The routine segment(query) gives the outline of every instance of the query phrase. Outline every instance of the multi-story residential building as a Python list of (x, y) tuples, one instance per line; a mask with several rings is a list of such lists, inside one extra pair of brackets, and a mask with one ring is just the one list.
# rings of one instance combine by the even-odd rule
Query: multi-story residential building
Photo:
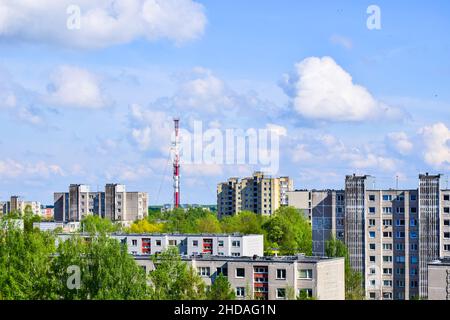
[(436, 260), (428, 264), (428, 283), (427, 281), (428, 289), (427, 287), (428, 300), (450, 300), (450, 258), (444, 258), (439, 260)]
[[(125, 234), (113, 233), (110, 236), (127, 245), (129, 254), (136, 255), (151, 255), (160, 253), (171, 247), (177, 247), (181, 255), (193, 256), (204, 255), (231, 256), (235, 257), (244, 256), (251, 257), (255, 255), (259, 256), (263, 256), (264, 252), (264, 242), (263, 235), (220, 234)], [(57, 238), (64, 240), (74, 235), (72, 234), (59, 234)], [(89, 237), (87, 233), (80, 236)]]
[[(441, 257), (450, 257), (450, 190), (441, 189), (441, 175), (419, 175), (419, 188), (409, 190), (399, 190), (391, 189), (385, 190), (375, 189), (375, 177), (350, 175), (346, 177), (345, 191), (333, 190), (326, 192), (302, 190), (288, 193), (289, 204), (305, 211), (311, 217), (313, 232), (313, 255), (324, 256), (324, 243), (332, 237), (343, 239), (348, 248), (351, 267), (363, 274), (367, 298), (372, 299), (410, 299), (418, 296), (427, 298), (428, 263)], [(339, 222), (345, 217), (343, 225)]]
[(115, 221), (132, 221), (143, 218), (147, 215), (148, 201), (148, 195), (144, 192), (126, 192), (125, 185), (111, 184), (107, 184), (105, 188), (105, 192), (91, 192), (89, 186), (85, 185), (73, 184), (69, 186), (69, 192), (58, 192), (54, 193), (54, 211), (55, 221), (62, 222), (74, 222), (79, 221), (84, 217), (90, 215), (95, 215)]
[[(216, 256), (182, 257), (183, 260), (197, 270), (207, 286), (211, 285), (219, 274), (226, 276), (231, 286), (235, 291), (237, 299), (285, 300), (294, 299), (301, 294), (321, 300), (345, 300), (344, 258), (331, 258), (308, 257), (301, 255), (295, 256), (271, 257), (224, 257)], [(147, 273), (154, 270), (153, 260), (139, 256), (134, 256), (137, 263), (143, 267)]]
[(309, 217), (312, 226), (313, 240), (313, 256), (326, 256), (326, 242), (332, 238), (338, 239), (344, 242), (345, 194), (343, 190), (298, 190), (287, 192), (288, 200), (288, 205), (302, 210), (305, 215)]
[(283, 177), (275, 178), (268, 176), (261, 172), (255, 172), (252, 177), (244, 178), (240, 180), (237, 178), (231, 178), (226, 182), (218, 184), (217, 191), (217, 198), (218, 216), (221, 217), (229, 215), (235, 215), (242, 211), (249, 211), (264, 215), (272, 215), (280, 206), (287, 205), (287, 192), (293, 190), (293, 181), (287, 177)]
[(9, 201), (5, 201), (0, 203), (0, 213), (3, 214), (7, 214), (11, 212), (15, 212), (24, 213), (26, 208), (28, 207), (34, 215), (40, 215), (40, 213), (41, 203), (36, 201), (26, 201), (22, 200), (19, 196), (11, 196)]

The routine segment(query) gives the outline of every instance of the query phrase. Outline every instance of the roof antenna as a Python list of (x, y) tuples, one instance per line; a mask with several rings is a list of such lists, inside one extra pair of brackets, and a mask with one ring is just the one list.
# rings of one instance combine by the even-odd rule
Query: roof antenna
[(399, 177), (400, 176), (396, 175), (396, 190), (400, 189), (399, 188)]

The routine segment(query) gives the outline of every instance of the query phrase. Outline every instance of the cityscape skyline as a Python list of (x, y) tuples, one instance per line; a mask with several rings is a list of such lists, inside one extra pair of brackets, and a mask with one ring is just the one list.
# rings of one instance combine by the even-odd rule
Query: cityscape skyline
[[(381, 13), (381, 28), (372, 30), (367, 27), (371, 2), (328, 1), (317, 4), (294, 1), (260, 3), (232, 1), (228, 2), (180, 0), (153, 2), (163, 16), (149, 16), (151, 2), (136, 0), (110, 7), (107, 1), (63, 1), (48, 3), (47, 10), (41, 10), (24, 2), (2, 2), (3, 22), (0, 26), (0, 136), (0, 146), (7, 154), (0, 160), (0, 199), (5, 200), (12, 194), (50, 204), (54, 190), (61, 190), (71, 183), (84, 183), (94, 186), (116, 181), (149, 193), (149, 203), (159, 205), (172, 202), (172, 185), (168, 158), (173, 116), (180, 116), (182, 128), (192, 132), (195, 121), (201, 121), (205, 130), (218, 129), (224, 136), (227, 129), (257, 130), (271, 128), (279, 133), (279, 169), (275, 175), (291, 177), (299, 189), (343, 188), (343, 177), (348, 174), (369, 174), (376, 177), (379, 188), (396, 187), (396, 176), (400, 188), (416, 187), (419, 173), (429, 172), (447, 174), (450, 168), (449, 66), (450, 41), (446, 35), (450, 25), (445, 13), (449, 7), (448, 2), (421, 3), (376, 1)], [(217, 183), (233, 176), (249, 176), (261, 166), (252, 164), (194, 163), (181, 166), (181, 203), (214, 203)], [(99, 31), (85, 17), (96, 9), (108, 17), (119, 17)], [(79, 5), (82, 18), (79, 28), (69, 23), (74, 11), (66, 11), (71, 4)], [(16, 12), (21, 12), (30, 19), (19, 19)], [(139, 21), (149, 29), (142, 30)]]

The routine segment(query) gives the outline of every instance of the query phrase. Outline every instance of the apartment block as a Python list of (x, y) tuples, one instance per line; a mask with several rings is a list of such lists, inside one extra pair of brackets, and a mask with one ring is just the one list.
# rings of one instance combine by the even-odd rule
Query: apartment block
[[(190, 257), (184, 256), (183, 260), (197, 270), (207, 286), (211, 285), (219, 274), (226, 276), (231, 286), (235, 291), (237, 299), (268, 300), (281, 300), (294, 299), (301, 294), (321, 300), (345, 300), (344, 258), (329, 258), (307, 257), (303, 255), (296, 256), (270, 257), (226, 257), (214, 256)], [(155, 269), (152, 261), (139, 256), (135, 256), (136, 262), (144, 268), (148, 274)]]
[(36, 201), (26, 201), (22, 200), (19, 196), (11, 196), (9, 201), (0, 202), (0, 214), (7, 214), (13, 212), (15, 212), (24, 213), (26, 208), (30, 208), (32, 213), (35, 215), (40, 215), (41, 213), (41, 203)]
[[(201, 256), (205, 255), (212, 256), (222, 256), (239, 257), (244, 256), (248, 257), (259, 256), (263, 256), (264, 252), (264, 242), (263, 235), (220, 234), (126, 234), (112, 233), (110, 236), (127, 245), (128, 253), (135, 256), (146, 256), (160, 253), (172, 247), (177, 247), (181, 255), (190, 256)], [(59, 241), (64, 241), (74, 235), (65, 232), (58, 235)], [(85, 233), (78, 234), (83, 237), (90, 237), (90, 235)], [(50, 225), (41, 225), (47, 227)]]
[(217, 198), (218, 216), (221, 217), (229, 215), (235, 215), (242, 211), (249, 211), (263, 215), (271, 215), (281, 206), (287, 205), (287, 193), (293, 190), (293, 181), (287, 177), (283, 177), (275, 178), (268, 176), (261, 172), (255, 172), (252, 177), (249, 177), (239, 180), (239, 178), (230, 178), (227, 182), (219, 183), (217, 187)]
[(344, 241), (345, 198), (345, 194), (344, 190), (298, 190), (287, 192), (288, 201), (288, 205), (301, 210), (311, 221), (313, 237), (313, 256), (326, 256), (326, 242), (333, 238)]
[(114, 184), (107, 184), (105, 187), (105, 192), (91, 192), (89, 186), (78, 184), (71, 184), (69, 187), (69, 192), (58, 192), (54, 193), (54, 211), (55, 221), (62, 222), (75, 222), (80, 221), (85, 217), (89, 215), (95, 215), (115, 221), (132, 221), (143, 218), (147, 215), (148, 201), (148, 194), (144, 192), (127, 192), (124, 185)]
[(450, 300), (450, 258), (444, 258), (442, 259), (436, 260), (428, 264), (428, 280), (427, 284), (428, 286), (427, 290), (428, 296), (428, 300)]

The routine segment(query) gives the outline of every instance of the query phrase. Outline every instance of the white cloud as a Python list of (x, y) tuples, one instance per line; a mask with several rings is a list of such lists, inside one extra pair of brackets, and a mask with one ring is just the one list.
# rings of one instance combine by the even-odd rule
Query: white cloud
[[(41, 43), (54, 43), (70, 47), (87, 48), (97, 48), (126, 43), (141, 38), (152, 40), (166, 38), (178, 44), (198, 38), (203, 34), (207, 21), (202, 5), (192, 0), (128, 0), (124, 1), (106, 0), (42, 0), (38, 2), (30, 0), (2, 0), (0, 4), (0, 38)], [(77, 5), (80, 9), (81, 16), (79, 29), (71, 29), (67, 27), (69, 21), (73, 21), (73, 12), (66, 13), (70, 5)]]
[(44, 162), (30, 163), (25, 163), (11, 159), (6, 159), (4, 160), (0, 160), (0, 177), (3, 179), (14, 179), (19, 178), (23, 179), (38, 178), (48, 178), (52, 176), (63, 176), (64, 172), (60, 166), (53, 164), (48, 164)]
[(412, 143), (405, 132), (392, 132), (387, 135), (387, 139), (390, 144), (394, 147), (394, 150), (403, 155), (409, 155), (413, 148), (413, 144)]
[(334, 121), (362, 121), (380, 118), (391, 118), (399, 116), (399, 111), (391, 108), (374, 98), (367, 89), (362, 86), (353, 83), (351, 75), (342, 68), (330, 57), (316, 58), (318, 57), (310, 57), (297, 64), (294, 75), (285, 75), (282, 85), (286, 93), (291, 99), (294, 110), (302, 116), (310, 119)]
[(123, 164), (118, 165), (107, 169), (105, 174), (106, 178), (110, 181), (118, 181), (122, 182), (137, 181), (147, 178), (153, 173), (150, 167), (146, 165), (139, 165), (135, 164), (131, 165)]
[(425, 162), (430, 165), (437, 168), (441, 168), (450, 169), (450, 131), (447, 126), (443, 123), (437, 123), (432, 125), (421, 128), (419, 132), (423, 140), (424, 146), (424, 152), (423, 154)]
[(76, 108), (101, 108), (105, 106), (105, 99), (102, 94), (97, 77), (93, 74), (86, 70), (75, 66), (60, 66), (51, 76), (51, 81), (48, 87), (48, 94), (43, 98), (47, 103), (59, 106), (64, 106)]

